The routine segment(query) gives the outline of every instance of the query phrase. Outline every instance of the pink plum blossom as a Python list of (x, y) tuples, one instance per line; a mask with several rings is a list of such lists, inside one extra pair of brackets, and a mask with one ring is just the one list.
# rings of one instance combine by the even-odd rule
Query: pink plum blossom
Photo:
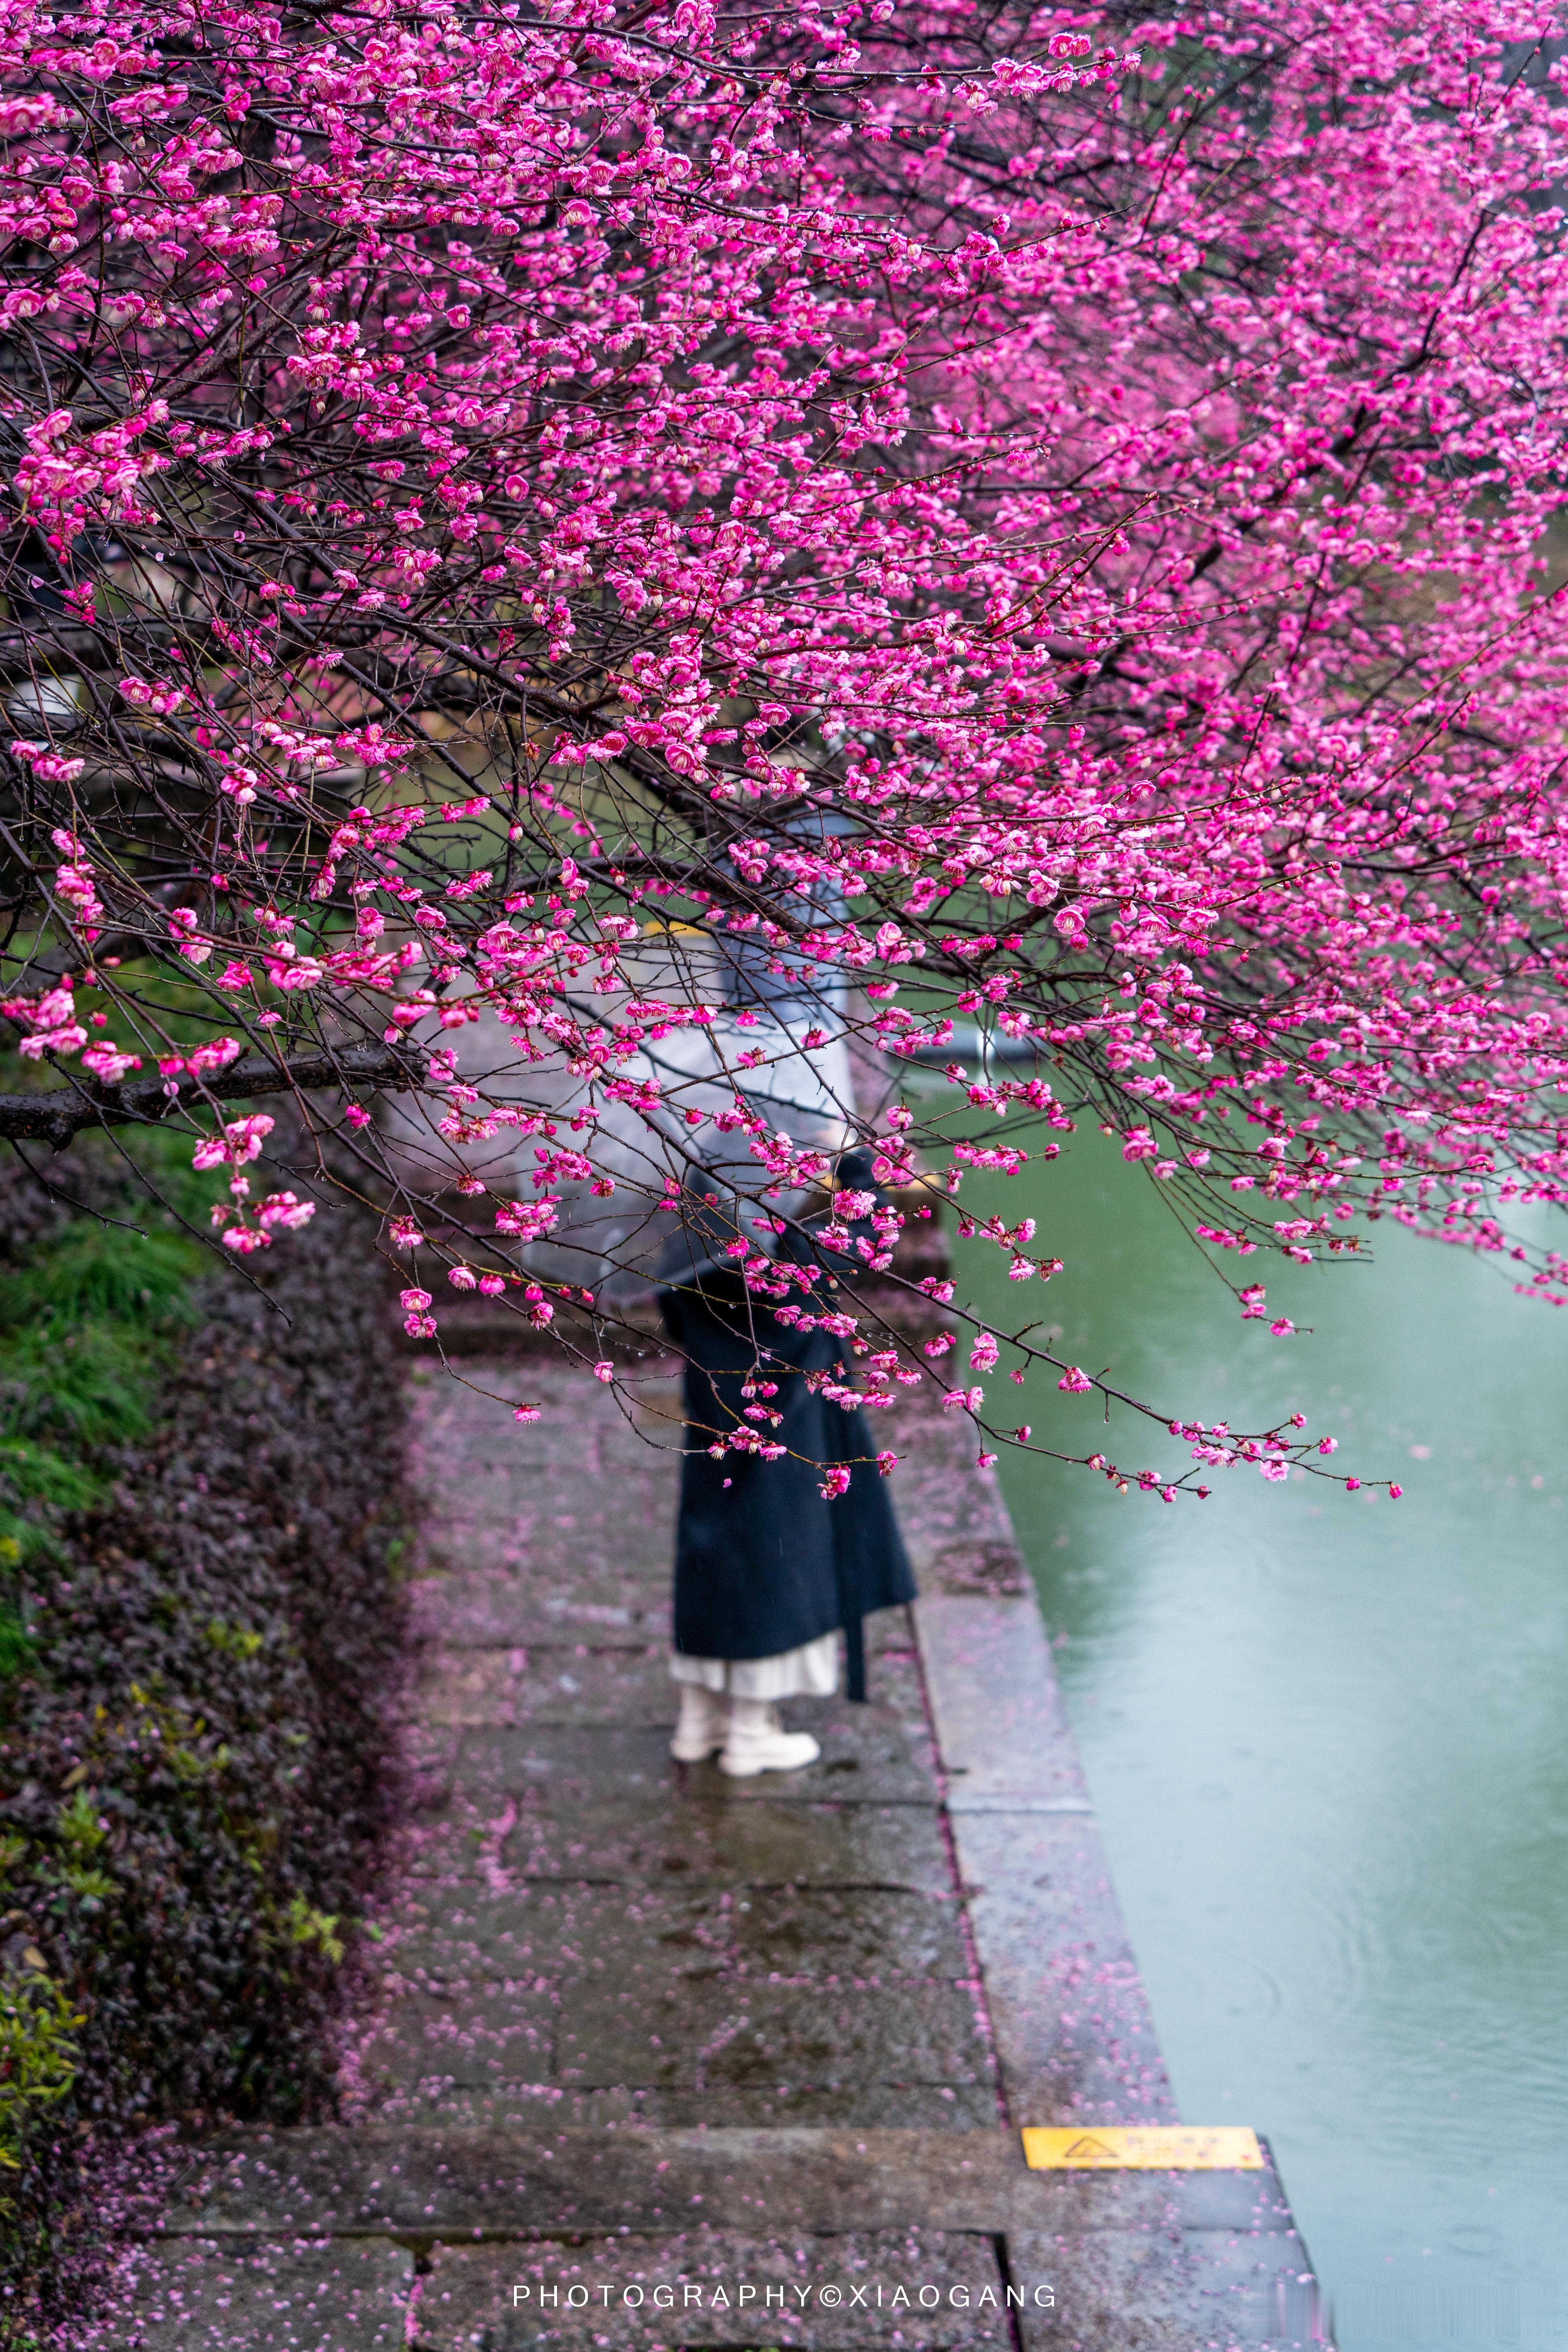
[[(1510, 36), (1457, 0), (1213, 0), (1125, 37), (1012, 8), (722, 16), (695, 3), (624, 22), (581, 0), (520, 20), (225, 10), (221, 72), (191, 70), (189, 10), (149, 0), (121, 23), (2, 0), (0, 44), (12, 507), (0, 584), (28, 640), (5, 740), (24, 903), (4, 974), (21, 1057), (117, 1073), (158, 1058), (177, 1118), (243, 1050), (279, 1066), (300, 1102), (343, 1099), (355, 1172), (323, 1172), (382, 1204), (391, 1247), (496, 1259), (475, 1286), (574, 1346), (563, 1286), (587, 1265), (601, 1300), (647, 1264), (646, 1230), (704, 1167), (742, 1171), (735, 1281), (852, 1351), (879, 1339), (879, 1283), (946, 1320), (910, 1368), (935, 1391), (948, 1352), (1086, 1391), (1030, 1321), (996, 1335), (954, 1307), (968, 1283), (902, 1271), (932, 1188), (952, 1207), (960, 1251), (1028, 1284), (1061, 1268), (995, 1195), (1093, 1122), (1215, 1259), (1300, 1267), (1355, 1256), (1381, 1221), (1497, 1260), (1528, 1297), (1568, 1305), (1568, 1265), (1531, 1213), (1568, 1202), (1565, 782), (1558, 758), (1568, 635), (1549, 554), (1562, 532), (1568, 274), (1548, 187), (1561, 77), (1520, 72)], [(876, 1181), (835, 1192), (840, 1141), (803, 1143), (779, 1107), (838, 1089), (829, 1131), (869, 1147)], [(1196, 1433), (1204, 1467), (1319, 1461), (1283, 1430)], [(279, 1193), (223, 1211), (223, 1247), (246, 1255), (312, 1207)], [(832, 1300), (777, 1244), (802, 1201), (841, 1262)], [(930, 1074), (873, 1115), (835, 1060), (848, 1043), (862, 1071)], [(68, 971), (114, 1021), (100, 1040), (47, 983)], [(195, 1147), (206, 1170), (249, 1161), (243, 1119)], [(1259, 1280), (1237, 1287), (1240, 1318), (1291, 1336)], [(1187, 1490), (1095, 1456), (1120, 1493)]]

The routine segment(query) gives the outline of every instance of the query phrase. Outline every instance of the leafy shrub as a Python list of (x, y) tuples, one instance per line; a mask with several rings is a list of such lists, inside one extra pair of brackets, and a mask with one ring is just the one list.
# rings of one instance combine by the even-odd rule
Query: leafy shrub
[(61, 1989), (50, 1980), (39, 1966), (9, 1975), (0, 1985), (0, 2168), (20, 2172), (43, 2110), (66, 2098), (75, 2084), (80, 2054), (73, 2034), (85, 2020), (72, 2010)]
[(403, 1649), (395, 1562), (399, 1399), (385, 1339), (385, 1296), (349, 1212), (331, 1208), (260, 1265), (258, 1285), (222, 1272), (175, 1224), (130, 1209), (87, 1152), (60, 1186), (99, 1215), (50, 1212), (24, 1168), (0, 1163), (0, 2341), (16, 2340), (70, 2293), (68, 2222), (78, 2155), (147, 2121), (199, 2111), (294, 2118), (325, 2111), (331, 2097), (330, 2027), (354, 1927), (395, 1795), (390, 1742)]

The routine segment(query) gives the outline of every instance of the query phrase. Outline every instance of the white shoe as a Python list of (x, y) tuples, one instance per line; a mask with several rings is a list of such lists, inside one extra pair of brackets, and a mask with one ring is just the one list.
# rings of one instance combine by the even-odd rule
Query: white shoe
[(816, 1761), (821, 1752), (818, 1742), (809, 1734), (784, 1732), (775, 1706), (761, 1701), (732, 1699), (726, 1739), (719, 1768), (731, 1777), (751, 1777), (764, 1771), (793, 1771)]
[(670, 1746), (670, 1755), (682, 1764), (706, 1761), (724, 1748), (730, 1726), (723, 1696), (697, 1684), (683, 1682), (680, 1685), (680, 1715)]

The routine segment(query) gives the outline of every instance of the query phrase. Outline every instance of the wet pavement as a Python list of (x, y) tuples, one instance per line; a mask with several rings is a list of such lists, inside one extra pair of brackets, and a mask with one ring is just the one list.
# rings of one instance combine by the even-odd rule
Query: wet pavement
[[(416, 1380), (416, 1463), (428, 1507), (416, 1608), (425, 1652), (416, 1752), (423, 1801), (389, 1899), (383, 1967), (344, 2062), (345, 2123), (312, 2131), (234, 2131), (193, 2148), (141, 2291), (147, 2352), (222, 2345), (231, 2352), (619, 2347), (1006, 2347), (1023, 2352), (1186, 2352), (1312, 2341), (1307, 2263), (1274, 2174), (1058, 2176), (1025, 2169), (1018, 2125), (1169, 2121), (1171, 2096), (1054, 1683), (1049, 1649), (994, 1478), (976, 1469), (967, 1423), (901, 1403), (895, 1494), (923, 1598), (870, 1626), (871, 1704), (794, 1700), (785, 1717), (819, 1737), (822, 1759), (802, 1773), (740, 1781), (668, 1759), (675, 1697), (664, 1660), (679, 1435), (677, 1367), (655, 1357), (628, 1372), (635, 1409), (584, 1376), (522, 1358)], [(535, 1425), (512, 1419), (521, 1400), (543, 1407)]]

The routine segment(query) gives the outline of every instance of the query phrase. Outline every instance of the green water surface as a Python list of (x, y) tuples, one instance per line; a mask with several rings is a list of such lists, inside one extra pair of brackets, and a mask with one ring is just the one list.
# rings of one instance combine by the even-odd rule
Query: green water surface
[[(1043, 1314), (1071, 1360), (1173, 1412), (1255, 1428), (1294, 1409), (1342, 1442), (1335, 1467), (1402, 1483), (1403, 1500), (1222, 1472), (1208, 1503), (1116, 1496), (1094, 1475), (1005, 1453), (1001, 1475), (1058, 1648), (1068, 1701), (1184, 2120), (1252, 2123), (1270, 2137), (1346, 2351), (1560, 2352), (1568, 2330), (1568, 1316), (1516, 1297), (1495, 1267), (1380, 1225), (1374, 1265), (1299, 1270), (1253, 1257), (1239, 1279), (1267, 1278), (1269, 1306), (1312, 1330), (1287, 1339), (1247, 1323), (1152, 1184), (1092, 1132), (1013, 1180), (965, 1181), (963, 1205), (1039, 1218), (1036, 1244), (1066, 1262), (1048, 1289), (1006, 1283), (994, 1248), (958, 1244), (959, 1287), (1005, 1330)], [(1102, 1409), (1033, 1375), (1023, 1395), (993, 1373), (987, 1391), (1049, 1442), (1163, 1469), (1182, 1449)]]

